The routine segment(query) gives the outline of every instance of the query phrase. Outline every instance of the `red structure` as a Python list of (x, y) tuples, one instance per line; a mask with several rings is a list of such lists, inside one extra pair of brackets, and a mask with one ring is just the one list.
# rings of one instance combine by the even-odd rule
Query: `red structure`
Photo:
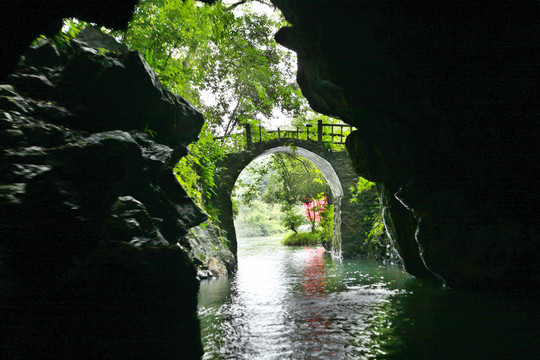
[(325, 209), (327, 204), (327, 200), (326, 195), (324, 198), (320, 199), (315, 199), (308, 203), (304, 203), (304, 208), (306, 215), (307, 220), (311, 222), (319, 222), (321, 218), (321, 214), (324, 209)]

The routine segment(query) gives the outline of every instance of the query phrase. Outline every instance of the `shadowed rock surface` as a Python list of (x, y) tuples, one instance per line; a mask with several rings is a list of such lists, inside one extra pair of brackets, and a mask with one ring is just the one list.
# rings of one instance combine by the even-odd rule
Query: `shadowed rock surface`
[(134, 10), (137, 0), (109, 0), (96, 2), (91, 0), (72, 1), (62, 0), (41, 1), (37, 0), (23, 0), (12, 2), (3, 2), (0, 6), (0, 12), (4, 18), (0, 25), (0, 75), (1, 82), (14, 70), (19, 57), (36, 37), (43, 34), (49, 36), (57, 34), (61, 30), (63, 18), (75, 17), (85, 21), (113, 28), (120, 29), (126, 28)]
[[(0, 158), (0, 239), (2, 287), (2, 323), (7, 332), (3, 339), (2, 352), (9, 358), (168, 358), (198, 359), (202, 353), (196, 314), (198, 283), (192, 248), (199, 246), (185, 237), (190, 229), (208, 218), (188, 196), (172, 174), (172, 168), (187, 151), (188, 142), (195, 141), (205, 119), (187, 101), (163, 88), (155, 74), (138, 53), (130, 51), (97, 29), (87, 28), (76, 40), (60, 45), (45, 39), (25, 53), (32, 66), (24, 65), (9, 78), (10, 85), (0, 86), (0, 135), (2, 139)], [(152, 138), (144, 129), (152, 129), (156, 135)]]
[(398, 243), (408, 271), (424, 277), (427, 268), (450, 286), (503, 289), (508, 290), (539, 286), (539, 214), (540, 194), (537, 188), (538, 162), (538, 70), (539, 64), (538, 1), (454, 2), (381, 2), (333, 1), (273, 0), (293, 26), (279, 30), (276, 40), (298, 54), (298, 83), (313, 109), (326, 114), (338, 116), (359, 129), (347, 139), (355, 170), (365, 178), (379, 183), (385, 199), (385, 220), (390, 232)]
[[(515, 289), (539, 285), (539, 243), (538, 140), (538, 1), (512, 2), (386, 2), (275, 0), (293, 26), (277, 33), (277, 40), (299, 54), (298, 82), (314, 110), (338, 116), (359, 129), (348, 141), (356, 172), (378, 184), (383, 196), (388, 230), (395, 238), (408, 271), (419, 276), (428, 276), (427, 268), (451, 286)], [(96, 53), (76, 45), (66, 51), (45, 44), (26, 54), (26, 67), (0, 88), (1, 181), (0, 186), (0, 250), (1, 300), (8, 312), (1, 316), (5, 331), (1, 352), (8, 358), (31, 356), (63, 358), (141, 357), (199, 357), (201, 350), (194, 319), (196, 285), (194, 265), (175, 244), (186, 230), (206, 218), (173, 179), (170, 169), (196, 135), (199, 115), (166, 123), (152, 118), (147, 127), (159, 133), (155, 141), (142, 132), (143, 116), (131, 123), (123, 99), (115, 99), (109, 88), (119, 84), (110, 79), (78, 73), (87, 66), (120, 78), (126, 74), (118, 62), (127, 60), (140, 69), (146, 66), (135, 54)], [(38, 34), (54, 34), (61, 28), (61, 18), (74, 16), (114, 28), (125, 27), (136, 1), (23, 1), (2, 3), (0, 79), (6, 79), (26, 47)], [(172, 94), (154, 89), (155, 76), (147, 75), (142, 86), (151, 92), (146, 105), (166, 117), (172, 106), (189, 115), (190, 107)], [(192, 124), (187, 133), (169, 133), (171, 123)], [(82, 81), (84, 97), (77, 99), (70, 86)], [(70, 75), (65, 61), (74, 59), (79, 56)], [(131, 102), (138, 97), (129, 89), (124, 89)], [(166, 346), (170, 353), (157, 352)]]

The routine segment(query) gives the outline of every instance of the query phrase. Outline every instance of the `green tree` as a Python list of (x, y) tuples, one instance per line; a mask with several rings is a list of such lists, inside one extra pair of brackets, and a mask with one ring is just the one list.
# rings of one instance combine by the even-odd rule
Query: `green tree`
[(273, 39), (274, 32), (285, 23), (283, 18), (251, 11), (248, 6), (251, 1), (241, 1), (233, 5), (220, 1), (211, 6), (192, 0), (141, 0), (126, 32), (113, 33), (132, 48), (141, 52), (165, 86), (189, 100), (203, 112), (208, 123), (203, 129), (199, 141), (191, 146), (191, 153), (176, 166), (175, 171), (177, 178), (191, 196), (212, 214), (205, 201), (211, 193), (214, 186), (215, 162), (227, 153), (227, 146), (213, 141), (216, 133), (231, 133), (241, 124), (258, 123), (270, 117), (276, 109), (294, 116), (301, 116), (307, 109), (307, 103), (300, 93), (294, 79), (295, 66), (292, 53), (279, 46)]
[(306, 222), (306, 220), (303, 214), (299, 213), (297, 209), (293, 206), (289, 204), (282, 204), (281, 209), (283, 216), (281, 223), (285, 228), (289, 229), (295, 233), (298, 233), (298, 227)]
[(263, 195), (263, 199), (270, 203), (288, 204), (292, 205), (300, 203), (308, 203), (317, 197), (320, 193), (329, 194), (330, 190), (328, 185), (322, 174), (310, 161), (294, 154), (284, 153), (277, 153), (272, 155), (272, 163), (268, 165), (274, 169), (270, 176), (269, 185)]
[(220, 1), (211, 6), (199, 3), (193, 0), (142, 0), (123, 38), (131, 47), (142, 52), (150, 64), (158, 73), (162, 82), (172, 90), (192, 101), (202, 109), (214, 132), (219, 126), (226, 134), (232, 132), (239, 124), (256, 123), (271, 117), (274, 110), (278, 109), (294, 116), (304, 114), (308, 107), (294, 80), (294, 65), (292, 53), (277, 45), (273, 37), (274, 32), (286, 23), (282, 17), (277, 19), (267, 14), (254, 12), (244, 5), (232, 6)]
[[(286, 228), (296, 233), (299, 226), (307, 222), (303, 209), (302, 204), (310, 202), (315, 199), (320, 199), (330, 196), (330, 189), (323, 176), (317, 168), (308, 160), (294, 154), (282, 153), (277, 153), (249, 166), (246, 170), (246, 175), (241, 176), (237, 185), (234, 198), (238, 202), (246, 204), (256, 199), (260, 199), (266, 203), (279, 205), (283, 214), (282, 225)], [(312, 230), (315, 231), (315, 221), (312, 221)]]

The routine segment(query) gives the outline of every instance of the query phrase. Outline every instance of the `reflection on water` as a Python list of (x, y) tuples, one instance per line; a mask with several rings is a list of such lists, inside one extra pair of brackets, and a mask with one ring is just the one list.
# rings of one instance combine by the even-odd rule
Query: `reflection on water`
[(539, 359), (540, 331), (537, 301), (521, 296), (499, 295), (452, 291), (424, 286), (398, 268), (364, 260), (333, 260), (320, 248), (287, 248), (279, 245), (279, 239), (249, 238), (239, 240), (239, 264), (237, 274), (232, 278), (201, 282), (199, 313), (206, 359)]

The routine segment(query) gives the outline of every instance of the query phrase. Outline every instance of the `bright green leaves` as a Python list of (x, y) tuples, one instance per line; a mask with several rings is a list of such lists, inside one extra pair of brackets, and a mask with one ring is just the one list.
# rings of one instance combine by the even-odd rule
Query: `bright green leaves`
[(225, 152), (214, 140), (214, 135), (209, 131), (207, 123), (205, 124), (199, 135), (199, 141), (190, 145), (190, 154), (182, 159), (174, 168), (174, 173), (176, 177), (191, 198), (195, 200), (198, 205), (206, 209), (210, 216), (214, 216), (213, 210), (209, 208), (208, 202), (216, 185), (214, 176), (216, 169), (215, 162), (225, 157)]
[(318, 197), (319, 194), (324, 193), (329, 194), (330, 191), (326, 181), (320, 181), (325, 178), (316, 167), (309, 161), (298, 156), (285, 153), (278, 153), (272, 155), (273, 165), (275, 170), (266, 194), (268, 201), (279, 201), (280, 203), (297, 204), (302, 202), (306, 203)]
[(231, 9), (228, 5), (218, 2), (210, 6), (190, 0), (142, 0), (124, 37), (129, 46), (144, 53), (147, 60), (158, 73), (163, 83), (173, 91), (185, 97), (202, 109), (213, 130), (220, 128), (229, 134), (241, 123), (257, 123), (272, 116), (275, 109), (295, 115), (305, 113), (307, 106), (296, 86), (290, 86), (294, 81), (294, 60), (290, 52), (278, 46), (272, 37), (276, 30), (284, 24), (284, 20), (263, 13), (251, 11), (245, 5)]
[(213, 25), (208, 18), (212, 18), (212, 12), (219, 11), (218, 7), (200, 6), (193, 0), (145, 0), (140, 3), (130, 24), (124, 36), (124, 40), (131, 48), (142, 52), (151, 66), (159, 75), (161, 80), (168, 88), (196, 104), (200, 102), (197, 87), (203, 76), (197, 61), (198, 57), (209, 51), (206, 45), (211, 41)]
[(359, 202), (359, 198), (361, 194), (367, 192), (372, 191), (376, 191), (375, 187), (375, 183), (369, 181), (361, 177), (359, 177), (357, 184), (350, 189), (351, 193), (352, 193), (351, 202)]
[(290, 154), (278, 153), (253, 163), (243, 172), (236, 185), (233, 198), (238, 207), (258, 201), (262, 201), (268, 204), (279, 205), (283, 216), (281, 222), (283, 227), (295, 232), (300, 225), (307, 223), (302, 203), (307, 203), (314, 199), (321, 199), (330, 194), (330, 189), (319, 170), (309, 160)]

